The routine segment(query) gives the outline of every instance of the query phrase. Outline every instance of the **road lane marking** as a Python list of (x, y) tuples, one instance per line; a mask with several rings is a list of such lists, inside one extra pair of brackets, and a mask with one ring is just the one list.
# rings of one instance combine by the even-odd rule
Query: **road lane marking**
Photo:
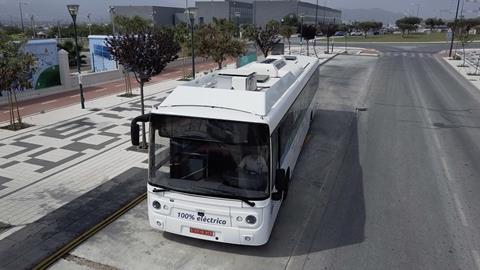
[(478, 251), (476, 250), (472, 250), (472, 256), (473, 254), (474, 261), (478, 270), (480, 270), (480, 255)]
[(126, 85), (123, 83), (121, 84), (112, 85), (115, 87), (120, 87)]
[(57, 102), (57, 99), (53, 99), (55, 100), (45, 101), (47, 102), (42, 102), (41, 105), (44, 105), (52, 103)]
[(76, 95), (72, 95), (68, 97), (70, 98), (76, 98), (80, 96), (77, 94)]
[(441, 159), (442, 165), (446, 175), (447, 178), (451, 183), (453, 180), (452, 176), (451, 178), (450, 170), (448, 168), (447, 163), (445, 157), (441, 157)]
[(101, 92), (107, 90), (107, 88), (101, 88), (94, 91), (95, 92)]
[(454, 193), (453, 195), (456, 206), (459, 213), (460, 218), (463, 226), (468, 227), (468, 223), (464, 212), (463, 211), (461, 203), (459, 198), (457, 194), (458, 193)]

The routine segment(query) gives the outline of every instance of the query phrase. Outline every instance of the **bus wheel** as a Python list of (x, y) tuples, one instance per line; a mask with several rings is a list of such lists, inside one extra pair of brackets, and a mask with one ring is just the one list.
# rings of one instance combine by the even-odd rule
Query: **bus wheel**
[(284, 189), (283, 200), (287, 200), (286, 199), (288, 195), (288, 192), (290, 184), (290, 168), (288, 168), (286, 173), (287, 183), (285, 191)]

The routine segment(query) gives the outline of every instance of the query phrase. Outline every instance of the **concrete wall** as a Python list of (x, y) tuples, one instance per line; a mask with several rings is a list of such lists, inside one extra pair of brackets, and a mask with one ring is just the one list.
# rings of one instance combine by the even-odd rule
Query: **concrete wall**
[[(70, 69), (68, 63), (68, 53), (61, 49), (58, 53), (60, 75), (61, 85), (42, 89), (42, 91), (38, 91), (30, 90), (17, 92), (17, 97), (19, 101), (22, 101), (44, 96), (70, 91), (79, 88), (78, 79), (78, 73), (70, 73)], [(93, 86), (110, 81), (118, 80), (123, 78), (123, 72), (121, 68), (121, 69), (102, 72), (91, 73), (87, 72), (82, 74), (82, 78), (83, 88)], [(7, 96), (0, 96), (0, 105), (6, 104), (8, 103)]]

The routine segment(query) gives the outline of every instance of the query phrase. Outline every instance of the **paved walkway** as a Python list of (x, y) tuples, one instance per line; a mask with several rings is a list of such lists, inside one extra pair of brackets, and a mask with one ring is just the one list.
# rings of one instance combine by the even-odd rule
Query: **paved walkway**
[[(36, 126), (16, 132), (0, 129), (0, 227), (4, 227), (4, 232), (0, 235), (0, 239), (67, 203), (134, 166), (141, 168), (146, 167), (147, 154), (129, 150), (130, 146), (129, 126), (132, 118), (139, 115), (140, 107), (140, 98), (122, 98), (114, 95), (87, 101), (85, 111), (75, 105), (44, 113), (26, 117), (25, 121)], [(145, 103), (147, 108), (162, 101), (179, 82), (172, 80), (145, 86)]]

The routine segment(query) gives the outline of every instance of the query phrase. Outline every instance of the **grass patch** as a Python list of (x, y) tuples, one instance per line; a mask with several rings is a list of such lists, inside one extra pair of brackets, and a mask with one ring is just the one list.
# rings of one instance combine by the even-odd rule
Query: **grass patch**
[[(367, 38), (361, 37), (347, 37), (347, 42), (400, 42), (398, 43), (404, 42), (408, 43), (409, 42), (448, 42), (446, 33), (433, 33), (429, 34), (419, 33), (413, 33), (404, 36), (403, 38), (401, 34), (392, 34), (372, 36), (367, 36)], [(346, 38), (342, 37), (335, 37), (335, 42), (344, 42)], [(473, 35), (468, 39), (473, 40), (480, 40), (480, 35)]]

